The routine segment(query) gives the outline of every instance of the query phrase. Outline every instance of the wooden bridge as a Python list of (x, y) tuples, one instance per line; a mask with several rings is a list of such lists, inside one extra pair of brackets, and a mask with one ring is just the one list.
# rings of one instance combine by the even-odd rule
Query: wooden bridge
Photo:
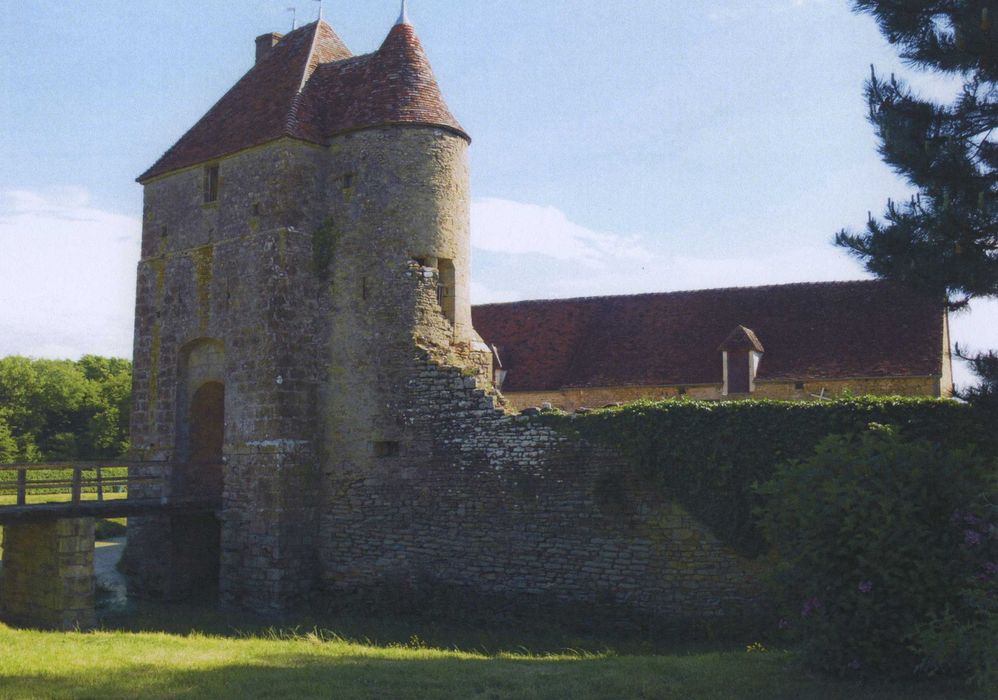
[(97, 518), (126, 517), (165, 511), (211, 511), (220, 507), (220, 497), (196, 493), (190, 488), (179, 488), (178, 479), (187, 465), (178, 465), (168, 462), (123, 461), (0, 464), (0, 525), (20, 522), (92, 517)]
[[(0, 526), (3, 530), (0, 576), (0, 617), (15, 624), (64, 629), (94, 625), (94, 519), (163, 514), (215, 513), (221, 506), (221, 484), (205, 478), (205, 465), (113, 460), (102, 462), (71, 462), (0, 464)], [(220, 473), (220, 464), (207, 474)]]

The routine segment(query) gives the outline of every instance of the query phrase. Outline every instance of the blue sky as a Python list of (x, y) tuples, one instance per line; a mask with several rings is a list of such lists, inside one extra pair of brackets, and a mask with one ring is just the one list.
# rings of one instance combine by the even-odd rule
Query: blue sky
[[(904, 197), (909, 190), (878, 159), (861, 89), (870, 67), (904, 75), (929, 97), (951, 95), (954, 83), (904, 68), (869, 17), (851, 14), (846, 0), (564, 1), (410, 0), (410, 13), (453, 112), (472, 136), (474, 295), (475, 302), (865, 277), (859, 266), (829, 244), (836, 229), (862, 225), (869, 211), (880, 212), (887, 197)], [(142, 188), (133, 181), (251, 66), (255, 35), (290, 29), (289, 6), (297, 6), (299, 22), (314, 20), (318, 5), (310, 0), (178, 0), (24, 1), (7, 4), (0, 60), (0, 352), (70, 357), (84, 352), (129, 355)], [(356, 54), (376, 49), (398, 15), (398, 0), (326, 1), (324, 15)], [(998, 347), (998, 304), (983, 303), (953, 321), (956, 338), (975, 347)]]

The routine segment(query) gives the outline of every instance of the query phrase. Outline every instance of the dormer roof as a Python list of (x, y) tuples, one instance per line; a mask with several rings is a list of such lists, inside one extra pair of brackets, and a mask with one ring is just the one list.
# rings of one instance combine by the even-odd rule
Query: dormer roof
[(323, 145), (338, 133), (377, 126), (408, 124), (445, 128), (471, 141), (447, 107), (418, 38), (411, 24), (395, 25), (378, 51), (355, 57), (327, 22), (321, 19), (287, 34), (207, 112), (194, 126), (149, 169), (138, 178), (140, 182), (285, 137), (289, 137)]
[(742, 325), (737, 325), (725, 339), (717, 350), (724, 352), (736, 352), (740, 351), (744, 352), (753, 351), (760, 353), (764, 352), (763, 347), (754, 332), (750, 329)]

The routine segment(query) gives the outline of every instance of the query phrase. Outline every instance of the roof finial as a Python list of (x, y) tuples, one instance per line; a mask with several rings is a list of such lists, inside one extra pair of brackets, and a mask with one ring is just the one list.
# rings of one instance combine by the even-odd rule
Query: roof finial
[(323, 18), (323, 0), (314, 0), (312, 1), (317, 2), (319, 7), (318, 12), (318, 20), (322, 20)]
[(396, 25), (407, 25), (411, 24), (409, 18), (407, 10), (407, 0), (402, 0), (401, 6), (401, 10), (400, 15), (397, 21)]
[(296, 9), (297, 8), (293, 7), (286, 8), (286, 12), (290, 12), (292, 15), (292, 32), (297, 28), (296, 21)]

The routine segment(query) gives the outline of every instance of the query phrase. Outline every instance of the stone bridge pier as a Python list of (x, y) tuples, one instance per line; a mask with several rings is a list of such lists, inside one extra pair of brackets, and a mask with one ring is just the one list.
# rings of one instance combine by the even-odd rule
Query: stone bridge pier
[(8, 523), (3, 527), (3, 566), (0, 570), (0, 619), (13, 625), (59, 630), (87, 629), (95, 626), (94, 517)]

